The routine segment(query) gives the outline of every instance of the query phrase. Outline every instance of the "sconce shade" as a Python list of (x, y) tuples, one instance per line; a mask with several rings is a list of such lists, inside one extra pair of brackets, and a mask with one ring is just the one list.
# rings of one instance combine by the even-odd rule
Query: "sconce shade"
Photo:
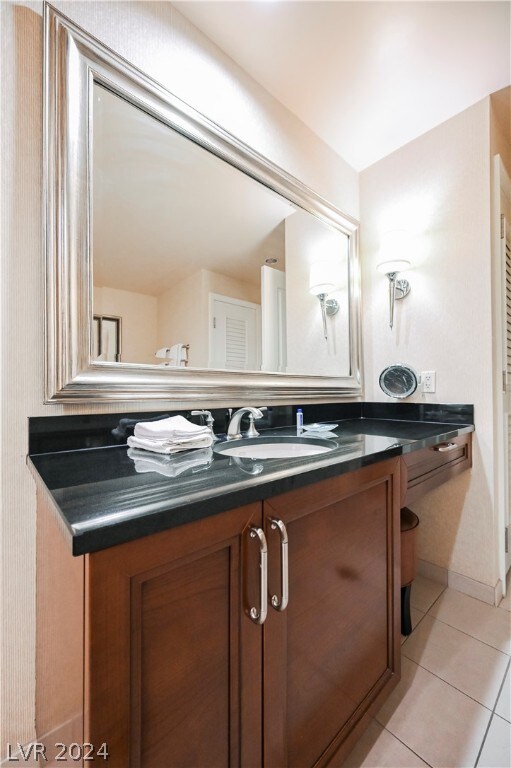
[(403, 259), (396, 259), (392, 260), (386, 261), (377, 265), (377, 271), (384, 274), (390, 274), (399, 272), (403, 272), (411, 267), (411, 262), (407, 260)]
[(314, 295), (328, 294), (331, 293), (339, 288), (338, 270), (338, 265), (332, 260), (320, 260), (313, 263), (310, 268), (309, 281), (309, 292)]

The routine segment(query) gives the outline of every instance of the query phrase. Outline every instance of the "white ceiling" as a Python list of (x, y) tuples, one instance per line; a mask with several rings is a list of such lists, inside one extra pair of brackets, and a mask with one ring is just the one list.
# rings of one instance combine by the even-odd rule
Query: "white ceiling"
[(177, 8), (267, 90), (314, 131), (355, 169), (361, 170), (493, 92), (510, 85), (510, 2), (473, 2), (438, 0), (397, 2), (354, 0), (350, 2), (312, 0), (221, 2), (174, 2)]
[(158, 296), (189, 275), (205, 269), (259, 286), (261, 267), (270, 256), (277, 259), (276, 269), (285, 269), (283, 220), (295, 212), (295, 207), (279, 196), (119, 97), (96, 85), (94, 92), (93, 274), (95, 287), (106, 286)]

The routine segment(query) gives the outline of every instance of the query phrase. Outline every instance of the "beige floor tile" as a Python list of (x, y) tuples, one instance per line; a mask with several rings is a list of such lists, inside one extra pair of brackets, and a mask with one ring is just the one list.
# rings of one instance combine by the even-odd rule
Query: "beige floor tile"
[[(410, 611), (411, 615), (412, 627), (412, 632), (414, 632), (417, 627), (426, 614), (424, 612), (417, 609), (411, 606)], [(412, 635), (407, 636), (401, 635), (401, 645)]]
[(502, 600), (499, 605), (499, 609), (508, 611), (509, 613), (511, 610), (511, 592), (509, 591), (508, 590), (506, 597), (502, 599)]
[(442, 592), (446, 589), (445, 585), (436, 582), (418, 575), (412, 584), (410, 602), (411, 606), (423, 612), (427, 612)]
[(428, 613), (403, 647), (402, 652), (406, 657), (433, 673), (491, 710), (494, 706), (510, 659), (507, 655), (432, 617)]
[(404, 657), (402, 661), (402, 678), (375, 718), (376, 720), (425, 761), (436, 768), (459, 768), (463, 766), (474, 766), (491, 714), (489, 710), (465, 695), (431, 673)]
[(511, 674), (509, 666), (507, 672), (504, 682), (495, 710), (496, 714), (505, 719), (511, 722)]
[(479, 760), (477, 764), (478, 768), (508, 768), (511, 764), (511, 724), (497, 716), (493, 716), (483, 747)]
[(509, 654), (511, 650), (511, 617), (508, 612), (501, 610), (468, 596), (447, 588), (430, 611), (430, 615), (501, 651)]
[(427, 765), (416, 755), (377, 722), (372, 721), (343, 764), (342, 768), (421, 768)]

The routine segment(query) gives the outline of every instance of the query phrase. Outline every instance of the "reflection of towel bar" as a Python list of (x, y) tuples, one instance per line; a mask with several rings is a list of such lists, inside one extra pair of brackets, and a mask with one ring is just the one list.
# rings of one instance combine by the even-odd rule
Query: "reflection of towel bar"
[[(164, 347), (162, 348), (161, 348), (155, 352), (155, 356), (163, 356), (164, 352), (169, 352), (173, 348), (171, 347)], [(182, 344), (181, 347), (187, 350), (190, 348), (190, 344)]]
[[(188, 351), (190, 347), (190, 344), (182, 344), (178, 343), (168, 347), (162, 347), (155, 352), (155, 357), (163, 359), (168, 362), (166, 362), (161, 365), (170, 365), (169, 361), (174, 361), (173, 365), (176, 367), (185, 367), (188, 363)], [(172, 350), (176, 353), (175, 355), (171, 355)], [(179, 351), (175, 350), (179, 346)]]

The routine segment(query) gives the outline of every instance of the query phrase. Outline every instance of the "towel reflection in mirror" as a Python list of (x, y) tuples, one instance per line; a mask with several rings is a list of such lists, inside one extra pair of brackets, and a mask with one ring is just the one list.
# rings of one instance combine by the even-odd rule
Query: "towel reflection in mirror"
[(162, 358), (166, 361), (159, 365), (177, 367), (185, 367), (188, 362), (188, 356), (189, 344), (177, 343), (169, 347), (162, 347), (155, 352), (155, 357)]

